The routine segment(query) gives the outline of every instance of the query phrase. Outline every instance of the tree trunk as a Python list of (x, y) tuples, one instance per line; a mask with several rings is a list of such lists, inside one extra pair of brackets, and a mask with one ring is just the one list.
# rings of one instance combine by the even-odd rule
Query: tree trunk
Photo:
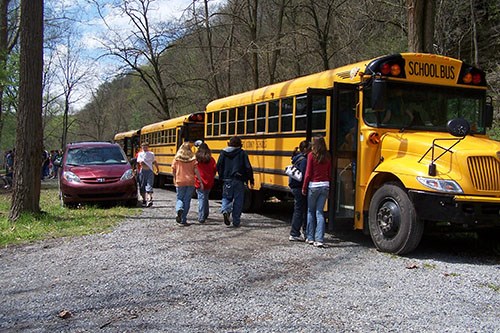
[(212, 33), (210, 25), (209, 15), (208, 0), (204, 0), (204, 15), (206, 36), (208, 45), (209, 59), (210, 72), (210, 76), (212, 80), (212, 84), (215, 91), (216, 98), (220, 98), (221, 96), (219, 87), (218, 82), (218, 74), (216, 71), (215, 61), (214, 59), (213, 50)]
[(258, 0), (248, 0), (249, 22), (249, 28), (251, 44), (251, 50), (253, 81), (254, 89), (258, 89), (260, 84), (259, 75), (259, 59), (257, 42), (257, 38), (258, 20), (259, 20), (258, 15)]
[(433, 44), (435, 13), (435, 0), (406, 0), (407, 7), (408, 27), (408, 52), (422, 52), (433, 53)]
[(43, 0), (21, 0), (21, 13), (20, 76), (19, 99), (19, 109), (17, 117), (16, 140), (16, 151), (14, 171), (14, 179), (12, 201), (9, 217), (11, 221), (17, 220), (22, 213), (40, 213), (39, 203), (40, 199), (42, 148), (42, 81), (43, 59)]
[(282, 38), (283, 23), (283, 19), (285, 10), (285, 0), (281, 0), (277, 18), (278, 22), (278, 26), (275, 34), (274, 43), (274, 49), (272, 53), (271, 64), (270, 63), (269, 74), (270, 78), (269, 85), (275, 83), (276, 77), (276, 70), (278, 59), (280, 55), (281, 51), (280, 39)]

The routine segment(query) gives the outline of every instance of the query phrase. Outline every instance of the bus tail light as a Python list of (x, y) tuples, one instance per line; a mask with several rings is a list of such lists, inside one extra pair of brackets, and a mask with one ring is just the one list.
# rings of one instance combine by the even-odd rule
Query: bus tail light
[(204, 120), (204, 116), (203, 113), (195, 113), (197, 114), (193, 114), (189, 116), (189, 121), (191, 121), (200, 122)]
[(486, 85), (485, 74), (484, 72), (478, 69), (468, 65), (463, 64), (461, 70), (458, 82), (459, 84), (472, 85), (480, 86), (484, 86)]
[(405, 62), (404, 58), (400, 55), (392, 55), (377, 59), (370, 63), (367, 67), (366, 73), (370, 73), (372, 74), (392, 77), (401, 78), (405, 78), (406, 76), (404, 68), (405, 68)]

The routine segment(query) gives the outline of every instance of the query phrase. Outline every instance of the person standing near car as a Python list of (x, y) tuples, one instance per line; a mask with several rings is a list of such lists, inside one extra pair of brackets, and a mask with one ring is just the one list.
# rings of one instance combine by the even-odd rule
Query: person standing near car
[(142, 151), (138, 154), (137, 159), (137, 163), (140, 164), (139, 178), (139, 182), (140, 194), (143, 200), (142, 202), (144, 206), (151, 207), (153, 204), (153, 194), (154, 174), (158, 173), (159, 169), (158, 164), (156, 160), (153, 152), (149, 150), (149, 144), (145, 141), (142, 145)]
[[(195, 177), (201, 178), (197, 166), (197, 161), (195, 155), (191, 149), (191, 143), (185, 141), (179, 148), (175, 156), (172, 164), (173, 180), (176, 187), (176, 222), (184, 226), (189, 225), (187, 222), (187, 215), (190, 208), (190, 204), (195, 188)], [(204, 187), (203, 183), (200, 183), (200, 188), (203, 192)]]
[[(211, 151), (206, 143), (200, 143), (197, 151), (195, 155), (198, 163), (197, 167), (200, 177), (196, 177), (195, 182), (195, 186), (198, 198), (198, 221), (203, 224), (209, 215), (209, 194), (214, 184), (214, 180), (216, 173), (216, 163), (211, 154)], [(203, 183), (203, 189), (200, 187)]]
[(323, 210), (325, 203), (329, 193), (329, 188), (331, 177), (331, 158), (327, 149), (324, 137), (320, 136), (313, 137), (312, 148), (312, 152), (308, 154), (306, 171), (302, 188), (302, 194), (307, 196), (307, 216), (306, 239), (306, 243), (311, 244), (317, 247), (324, 247), (325, 220)]
[(229, 226), (231, 222), (229, 218), (232, 212), (233, 218), (233, 227), (240, 227), (240, 219), (243, 208), (244, 198), (244, 189), (245, 183), (250, 182), (250, 188), (253, 188), (254, 182), (253, 170), (249, 160), (248, 154), (242, 148), (242, 143), (240, 137), (234, 136), (230, 138), (227, 147), (222, 150), (217, 163), (217, 170), (220, 178), (223, 182), (222, 205), (221, 210), (224, 219), (224, 223)]

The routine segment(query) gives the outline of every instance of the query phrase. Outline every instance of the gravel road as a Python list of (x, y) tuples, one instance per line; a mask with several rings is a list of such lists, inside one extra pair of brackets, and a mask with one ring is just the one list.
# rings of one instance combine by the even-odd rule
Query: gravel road
[[(175, 192), (157, 189), (154, 207), (145, 209), (139, 216), (124, 220), (110, 233), (73, 238), (56, 239), (0, 249), (0, 332), (311, 332), (500, 332), (500, 259), (478, 249), (472, 240), (425, 240), (417, 250), (408, 256), (400, 257), (376, 251), (369, 239), (358, 232), (346, 231), (326, 235), (327, 249), (315, 248), (307, 244), (288, 241), (290, 211), (272, 203), (260, 214), (242, 214), (242, 228), (226, 228), (218, 211), (221, 201), (211, 200), (211, 215), (207, 223), (181, 227), (175, 221), (174, 208)], [(193, 200), (189, 219), (196, 222), (197, 201)]]

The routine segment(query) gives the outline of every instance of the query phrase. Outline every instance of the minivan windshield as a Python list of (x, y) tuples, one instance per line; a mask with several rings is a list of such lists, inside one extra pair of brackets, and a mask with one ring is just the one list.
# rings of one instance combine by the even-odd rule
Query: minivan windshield
[(374, 111), (370, 107), (371, 89), (365, 91), (363, 117), (365, 122), (370, 126), (404, 129), (415, 129), (429, 131), (446, 131), (447, 122), (452, 119), (463, 118), (469, 122), (472, 133), (484, 134), (486, 129), (484, 125), (485, 121), (485, 90), (462, 89), (449, 87), (406, 84), (387, 82), (386, 109)]
[(82, 147), (69, 149), (67, 153), (66, 164), (71, 165), (96, 165), (119, 164), (126, 164), (127, 160), (123, 152), (119, 147), (114, 146), (112, 147)]

